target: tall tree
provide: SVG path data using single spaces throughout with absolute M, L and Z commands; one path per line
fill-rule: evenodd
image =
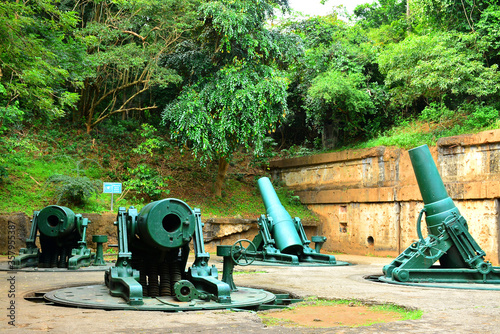
M 81 97 L 78 107 L 74 112 L 74 119 L 83 118 L 88 132 L 101 122 L 113 115 L 144 111 L 158 108 L 149 97 L 149 90 L 155 86 L 166 86 L 180 81 L 180 77 L 171 69 L 161 66 L 161 58 L 170 52 L 189 35 L 188 31 L 197 19 L 194 10 L 198 0 L 138 0 L 134 1 L 90 0 L 76 3 L 76 5 L 82 19 L 82 28 L 79 33 L 87 43 L 88 57 L 85 64 L 92 69 L 92 73 L 84 78 L 83 86 L 79 92 Z
M 164 121 L 169 124 L 172 137 L 182 145 L 187 145 L 201 163 L 211 160 L 218 160 L 219 166 L 214 192 L 216 196 L 221 196 L 223 182 L 233 153 L 241 146 L 252 150 L 257 155 L 262 153 L 264 138 L 268 132 L 272 132 L 288 112 L 286 98 L 288 81 L 285 74 L 282 70 L 291 59 L 300 53 L 300 44 L 297 38 L 269 28 L 267 23 L 273 16 L 274 5 L 286 9 L 287 1 L 255 0 L 245 0 L 239 1 L 222 0 L 218 1 L 208 1 L 200 6 L 200 13 L 203 20 L 199 30 L 199 37 L 195 44 L 187 45 L 169 63 L 179 63 L 179 59 L 188 60 L 188 70 L 185 61 L 183 67 L 188 77 L 177 99 L 166 107 L 163 113 Z
M 289 27 L 303 38 L 306 49 L 306 54 L 292 70 L 293 86 L 293 96 L 300 96 L 299 102 L 292 107 L 295 113 L 305 112 L 306 120 L 321 136 L 321 143 L 324 148 L 332 148 L 340 144 L 353 141 L 353 138 L 362 138 L 377 132 L 385 118 L 385 96 L 383 86 L 383 78 L 380 74 L 376 62 L 376 50 L 369 39 L 360 27 L 350 25 L 333 15 L 318 17 L 295 23 Z M 307 124 L 302 124 L 303 129 Z

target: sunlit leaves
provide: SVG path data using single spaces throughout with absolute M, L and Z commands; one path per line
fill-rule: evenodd
M 476 36 L 440 32 L 422 36 L 410 36 L 402 42 L 389 47 L 380 55 L 379 60 L 381 71 L 386 74 L 386 84 L 391 88 L 392 102 L 396 105 L 409 106 L 417 100 L 420 96 L 432 100 L 437 100 L 446 94 L 451 94 L 455 95 L 464 94 L 474 97 L 481 97 L 497 93 L 500 88 L 500 74 L 497 69 L 497 65 L 485 66 L 482 60 L 482 55 L 471 46 Z
M 169 123 L 172 130 L 172 138 L 182 143 L 189 143 L 193 153 L 203 162 L 223 156 L 228 157 L 240 146 L 253 149 L 256 154 L 261 154 L 263 149 L 263 140 L 269 129 L 273 131 L 279 122 L 287 112 L 286 99 L 287 81 L 282 72 L 276 70 L 268 66 L 241 62 L 234 65 L 224 67 L 205 82 L 185 89 L 177 101 L 167 106 L 163 114 L 164 120 Z
M 70 36 L 71 32 L 77 22 L 77 15 L 73 12 L 65 12 L 58 9 L 52 0 L 42 0 L 42 1 L 22 3 L 16 2 L 0 2 L 0 50 L 0 80 L 5 88 L 0 96 L 0 106 L 9 110 L 16 108 L 50 118 L 55 118 L 64 115 L 67 106 L 73 106 L 76 101 L 75 96 L 68 92 L 68 88 L 79 86 L 79 70 L 76 66 L 72 66 L 84 52 L 84 47 Z

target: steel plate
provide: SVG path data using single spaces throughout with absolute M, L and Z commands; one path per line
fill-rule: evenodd
M 51 291 L 45 294 L 44 298 L 56 304 L 85 308 L 113 310 L 131 310 L 154 311 L 167 311 L 171 312 L 197 310 L 234 309 L 250 309 L 257 308 L 262 304 L 272 303 L 276 298 L 274 294 L 263 290 L 237 287 L 237 291 L 231 291 L 231 298 L 232 302 L 228 304 L 223 304 L 212 301 L 195 300 L 188 302 L 180 302 L 172 297 L 144 297 L 144 304 L 139 306 L 129 306 L 124 299 L 120 297 L 114 297 L 109 294 L 109 289 L 104 285 L 90 285 L 88 286 L 71 287 Z

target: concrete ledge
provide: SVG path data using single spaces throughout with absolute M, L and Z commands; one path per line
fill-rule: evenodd
M 385 152 L 385 147 L 378 147 L 367 149 L 353 150 L 320 154 L 294 158 L 284 159 L 270 162 L 270 168 L 287 168 L 303 166 L 308 166 L 343 161 L 360 160 L 366 158 L 383 156 Z
M 500 129 L 491 130 L 482 132 L 475 134 L 468 134 L 456 136 L 441 138 L 438 140 L 437 145 L 439 147 L 462 146 L 482 145 L 492 143 L 496 143 L 500 142 Z

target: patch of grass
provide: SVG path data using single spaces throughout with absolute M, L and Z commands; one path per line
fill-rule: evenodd
M 251 274 L 266 273 L 266 271 L 265 271 L 259 270 L 261 271 L 255 270 L 246 270 L 236 271 L 236 269 L 233 273 L 233 275 Z
M 380 305 L 374 305 L 370 307 L 374 310 L 383 312 L 384 311 L 398 313 L 401 318 L 400 320 L 417 320 L 421 318 L 423 314 L 423 310 L 410 310 L 403 307 L 391 304 L 384 304 Z
M 354 300 L 331 300 L 319 299 L 316 297 L 307 297 L 304 301 L 293 304 L 288 308 L 279 312 L 297 312 L 305 307 L 317 307 L 321 306 L 323 307 L 345 305 L 350 307 L 356 307 L 363 306 L 368 307 L 371 311 L 383 313 L 387 313 L 387 312 L 395 314 L 397 321 L 412 320 L 417 320 L 421 318 L 424 312 L 420 310 L 412 310 L 396 305 L 390 304 L 368 305 L 360 301 Z M 270 326 L 289 326 L 298 327 L 302 325 L 288 319 L 283 319 L 270 316 L 269 313 L 276 312 L 276 310 L 271 310 L 259 313 L 259 315 L 265 325 Z M 350 327 L 368 326 L 381 322 L 379 321 L 368 321 L 368 322 L 352 325 Z M 359 312 L 354 308 L 353 308 L 353 312 Z M 343 326 L 339 322 L 338 325 Z

